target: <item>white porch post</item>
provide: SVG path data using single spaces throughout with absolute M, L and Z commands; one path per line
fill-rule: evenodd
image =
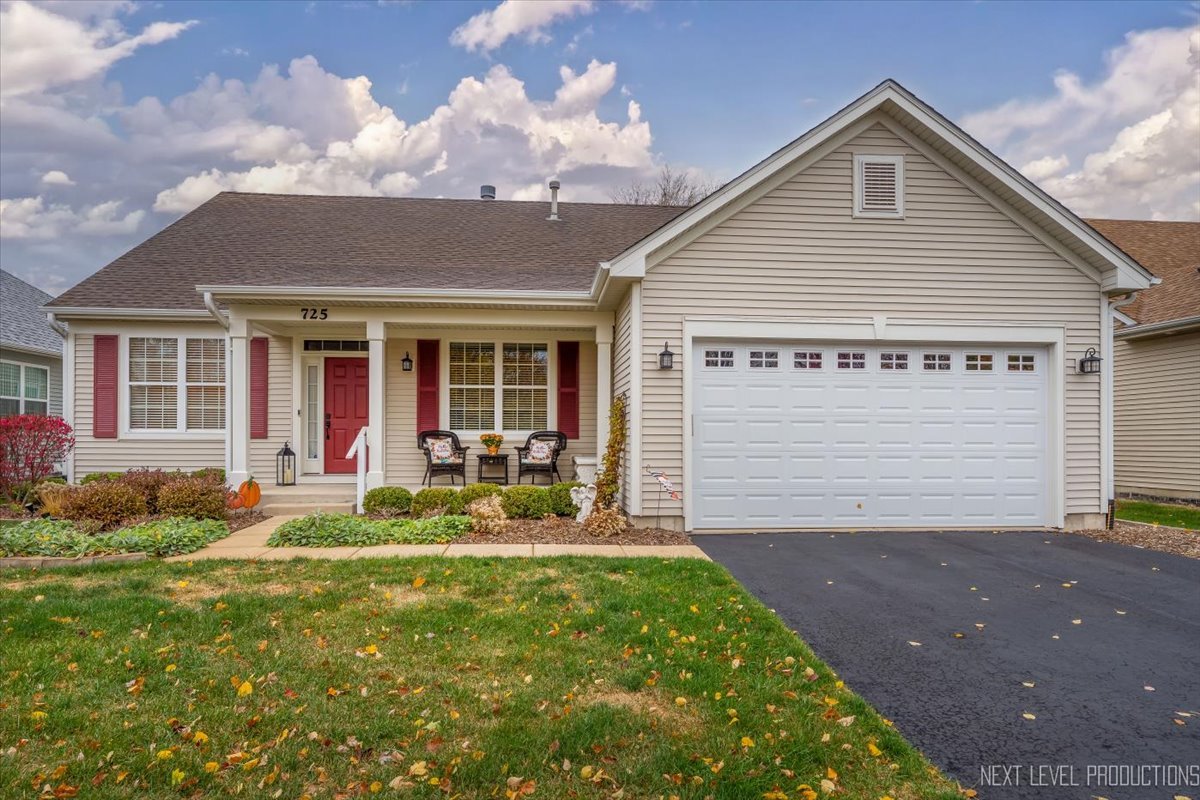
M 379 320 L 369 320 L 367 324 L 367 336 L 369 344 L 369 379 L 368 394 L 369 416 L 367 440 L 368 454 L 368 468 L 366 483 L 368 489 L 384 485 L 385 399 L 386 324 Z
M 249 425 L 250 409 L 249 386 L 249 350 L 250 334 L 248 321 L 239 315 L 231 314 L 229 334 L 230 348 L 229 368 L 226 379 L 229 406 L 227 431 L 229 460 L 227 479 L 232 486 L 238 486 L 249 477 Z
M 611 324 L 598 324 L 596 328 L 596 364 L 597 374 L 596 379 L 597 451 L 598 465 L 602 464 L 603 457 L 609 436 L 609 419 L 612 396 L 612 369 L 611 350 L 613 339 L 613 328 Z

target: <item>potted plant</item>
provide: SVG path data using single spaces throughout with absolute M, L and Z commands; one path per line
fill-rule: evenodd
M 499 451 L 500 447 L 504 441 L 504 437 L 498 433 L 493 432 L 480 435 L 480 442 L 486 447 L 489 455 L 496 455 Z

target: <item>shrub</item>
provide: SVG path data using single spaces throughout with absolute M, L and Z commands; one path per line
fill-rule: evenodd
M 179 473 L 169 473 L 160 469 L 152 470 L 147 468 L 131 469 L 124 474 L 120 474 L 115 480 L 132 488 L 144 497 L 150 514 L 159 513 L 158 503 L 160 490 L 169 482 L 179 477 Z
M 448 487 L 436 487 L 420 489 L 412 500 L 412 513 L 416 516 L 428 516 L 442 514 L 460 514 L 463 508 L 463 501 L 458 491 Z
M 87 529 L 106 530 L 116 528 L 123 522 L 145 516 L 149 512 L 145 498 L 131 486 L 116 481 L 98 481 L 87 485 L 74 488 L 64 496 L 62 514 L 65 519 L 87 524 L 81 525 Z
M 552 513 L 551 501 L 548 490 L 544 487 L 528 485 L 517 485 L 506 490 L 503 495 L 503 509 L 510 518 L 539 519 Z
M 175 517 L 153 521 L 94 537 L 99 547 L 112 552 L 141 552 L 160 557 L 192 553 L 230 534 L 225 522 L 213 519 L 194 519 Z
M 482 498 L 501 495 L 503 491 L 501 487 L 495 484 L 489 483 L 474 483 L 466 485 L 460 492 L 460 495 L 464 509 L 468 507 L 475 501 Z
M 547 488 L 549 494 L 552 513 L 558 516 L 575 516 L 580 509 L 571 498 L 570 492 L 572 488 L 583 487 L 583 483 L 576 481 L 557 483 Z
M 407 513 L 411 510 L 413 499 L 412 492 L 402 487 L 377 487 L 367 492 L 364 497 L 363 504 L 363 511 L 368 514 L 376 514 L 391 516 Z
M 483 535 L 497 535 L 503 533 L 509 525 L 508 517 L 504 509 L 502 498 L 497 495 L 491 495 L 474 500 L 467 507 L 467 512 L 470 518 L 472 530 Z
M 79 480 L 80 485 L 86 485 L 97 482 L 112 481 L 118 480 L 125 474 L 121 472 L 93 472 L 85 475 Z
M 80 557 L 88 555 L 135 552 L 143 552 L 156 557 L 191 553 L 229 534 L 228 527 L 222 522 L 211 520 L 200 521 L 188 519 L 173 518 L 154 521 L 112 532 L 91 536 L 80 531 L 69 522 L 58 520 L 37 520 L 0 528 L 0 555 L 13 556 Z
M 590 514 L 585 518 L 583 525 L 586 531 L 593 536 L 605 538 L 619 535 L 628 528 L 628 521 L 620 509 L 615 506 L 595 506 Z
M 37 496 L 41 512 L 56 518 L 63 518 L 68 495 L 75 489 L 65 484 L 47 481 L 38 486 Z
M 460 516 L 442 516 L 423 519 L 372 520 L 348 514 L 335 514 L 316 512 L 305 517 L 286 522 L 275 530 L 268 539 L 267 546 L 300 546 L 319 547 L 342 546 L 368 546 L 384 544 L 444 543 L 465 533 L 470 529 L 470 519 Z
M 191 473 L 193 477 L 210 479 L 220 484 L 226 484 L 226 474 L 224 469 L 219 467 L 207 467 L 196 470 Z
M 168 516 L 218 520 L 226 517 L 226 490 L 223 484 L 218 483 L 211 477 L 173 477 L 163 485 L 157 494 L 157 512 Z
M 626 410 L 627 398 L 623 393 L 613 399 L 610 410 L 609 435 L 598 476 L 595 483 L 597 489 L 596 506 L 610 506 L 614 504 L 620 488 L 622 461 L 626 445 L 627 434 L 626 425 Z
M 62 461 L 74 446 L 74 436 L 72 428 L 62 418 L 27 414 L 0 417 L 0 494 L 8 495 L 16 485 L 26 483 L 32 485 L 54 472 L 56 464 Z

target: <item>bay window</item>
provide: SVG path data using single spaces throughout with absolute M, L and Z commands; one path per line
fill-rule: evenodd
M 129 337 L 128 342 L 128 428 L 132 431 L 223 431 L 225 426 L 225 340 L 220 338 L 167 337 Z
M 548 427 L 549 347 L 547 343 L 505 342 L 450 342 L 449 347 L 449 427 L 454 430 L 485 431 L 496 429 L 498 423 L 502 431 L 533 431 Z

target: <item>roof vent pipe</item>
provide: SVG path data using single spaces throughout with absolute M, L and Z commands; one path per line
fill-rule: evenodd
M 558 211 L 558 192 L 560 188 L 560 182 L 556 180 L 549 181 L 549 186 L 551 197 L 551 209 L 548 219 L 554 221 L 559 220 Z
M 484 200 L 495 200 L 496 196 L 496 187 L 492 185 L 485 185 L 480 186 L 480 198 Z

